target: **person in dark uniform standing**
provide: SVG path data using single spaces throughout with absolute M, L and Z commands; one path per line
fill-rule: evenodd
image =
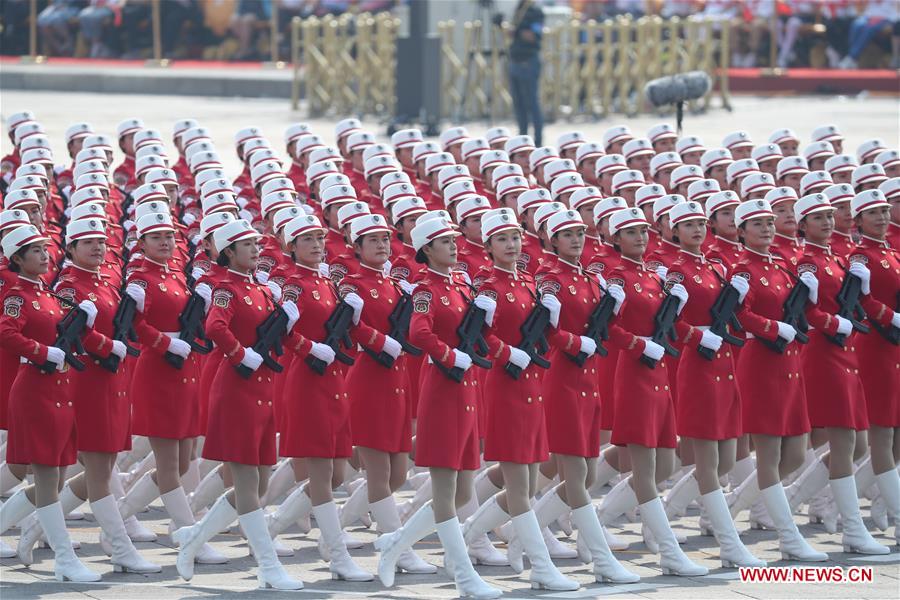
M 513 29 L 512 40 L 509 47 L 509 62 L 510 90 L 513 100 L 520 135 L 527 135 L 529 121 L 534 125 L 534 139 L 536 146 L 542 146 L 542 136 L 543 118 L 539 101 L 539 84 L 541 67 L 540 54 L 544 16 L 542 9 L 532 0 L 520 0 L 513 15 Z

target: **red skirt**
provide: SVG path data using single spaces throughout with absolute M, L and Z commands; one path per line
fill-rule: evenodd
M 8 412 L 9 426 L 6 459 L 9 464 L 34 464 L 50 466 L 67 466 L 75 463 L 77 454 L 75 411 L 70 393 L 68 372 L 46 374 L 30 364 L 20 364 L 10 392 Z
M 19 357 L 15 354 L 6 351 L 0 350 L 0 430 L 4 430 L 8 429 L 8 410 L 9 394 L 17 373 L 19 364 Z
M 735 367 L 731 344 L 724 344 L 712 361 L 703 358 L 694 346 L 683 348 L 676 377 L 679 400 L 675 403 L 677 430 L 679 436 L 708 440 L 724 440 L 740 437 L 743 432 L 742 425 L 741 398 L 735 378 Z
M 275 433 L 275 422 L 272 396 L 274 373 L 263 365 L 247 379 L 242 378 L 228 360 L 221 360 L 211 387 L 209 397 L 209 418 L 202 455 L 206 459 L 250 465 L 272 465 L 277 462 Z
M 144 347 L 135 364 L 130 393 L 132 400 L 132 430 L 135 435 L 173 439 L 186 439 L 202 435 L 204 427 L 200 424 L 198 392 L 200 375 L 198 355 L 191 353 L 185 361 L 181 369 L 176 369 L 166 362 L 163 355 Z
M 549 449 L 552 453 L 590 458 L 599 456 L 600 438 L 600 421 L 601 401 L 597 384 L 599 359 L 596 355 L 589 357 L 582 368 L 566 356 L 564 352 L 555 349 L 550 352 L 549 359 L 551 366 L 543 380 L 543 390 L 545 398 L 545 410 Z
M 865 392 L 859 373 L 859 365 L 857 359 L 857 347 L 860 335 L 853 335 L 843 349 L 831 342 L 817 330 L 809 334 L 810 342 L 801 353 L 801 361 L 809 419 L 812 427 L 817 428 L 831 427 L 852 429 L 860 431 L 869 429 Z
M 200 370 L 201 374 L 198 395 L 198 414 L 199 424 L 204 436 L 207 428 L 210 398 L 210 391 L 221 361 L 222 361 L 224 354 L 219 348 L 215 348 L 210 354 L 200 357 Z
M 511 378 L 502 366 L 497 364 L 488 371 L 483 392 L 488 411 L 484 440 L 484 460 L 529 464 L 544 462 L 550 458 L 544 411 L 544 400 L 539 375 L 540 367 L 531 366 L 521 373 L 518 380 Z
M 278 362 L 283 366 L 283 372 L 275 374 L 274 401 L 276 431 L 283 434 L 286 430 L 285 387 L 292 362 L 293 362 L 295 355 L 290 349 L 284 348 L 285 354 L 278 358 Z
M 853 339 L 857 349 L 860 373 L 865 392 L 869 423 L 873 425 L 888 428 L 900 427 L 900 347 L 890 343 L 873 329 L 869 334 L 859 335 Z
M 635 444 L 650 448 L 676 448 L 676 429 L 674 403 L 671 396 L 666 358 L 659 362 L 655 369 L 650 369 L 640 362 L 639 358 L 625 353 L 620 353 L 615 375 L 614 390 L 615 413 L 611 439 L 611 443 L 620 446 Z
M 599 388 L 601 400 L 601 430 L 610 431 L 613 429 L 614 417 L 614 392 L 615 372 L 617 365 L 619 355 L 619 351 L 607 345 L 608 355 L 599 359 L 599 366 L 598 370 L 599 380 Z
M 789 344 L 784 354 L 779 354 L 765 346 L 756 339 L 749 339 L 738 357 L 736 374 L 741 398 L 743 427 L 744 433 L 784 437 L 801 435 L 809 432 L 811 428 L 808 416 L 806 397 L 801 375 L 800 349 L 796 343 Z
M 422 364 L 418 413 L 415 461 L 418 466 L 447 468 L 455 470 L 474 470 L 480 467 L 480 454 L 477 419 L 477 405 L 475 367 L 469 369 L 461 383 L 457 383 L 447 377 L 433 365 L 426 362 Z
M 99 362 L 85 358 L 86 367 L 84 371 L 70 371 L 71 395 L 74 404 L 77 428 L 77 451 L 113 453 L 131 449 L 131 404 L 127 393 L 126 380 L 122 372 L 128 361 L 120 363 L 120 372 L 112 373 L 99 366 Z
M 346 388 L 346 375 L 343 364 L 336 361 L 331 364 L 321 376 L 312 370 L 303 359 L 295 356 L 291 364 L 284 388 L 285 428 L 281 431 L 279 455 L 289 457 L 346 458 L 352 455 L 352 440 L 350 422 L 350 404 L 349 393 Z
M 388 370 L 365 353 L 360 353 L 356 359 L 356 363 L 350 368 L 347 383 L 351 400 L 350 416 L 353 445 L 369 448 L 389 453 L 409 452 L 412 446 L 411 419 L 409 396 L 409 382 L 406 369 L 406 357 L 402 356 Z

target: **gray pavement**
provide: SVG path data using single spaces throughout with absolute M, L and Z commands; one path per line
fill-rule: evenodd
M 683 547 L 690 558 L 711 569 L 707 577 L 685 578 L 661 575 L 657 556 L 649 552 L 641 539 L 640 524 L 625 522 L 610 529 L 631 544 L 627 551 L 617 553 L 617 557 L 642 578 L 639 584 L 618 586 L 594 583 L 590 568 L 576 560 L 555 561 L 562 571 L 584 586 L 577 592 L 531 591 L 526 572 L 519 576 L 507 567 L 477 567 L 480 574 L 505 592 L 504 598 L 596 598 L 600 597 L 704 599 L 723 598 L 815 598 L 819 600 L 853 598 L 892 599 L 900 597 L 900 549 L 894 547 L 890 556 L 870 557 L 842 553 L 839 534 L 828 534 L 821 525 L 808 525 L 804 516 L 795 516 L 802 533 L 815 548 L 829 553 L 830 561 L 812 566 L 873 566 L 875 579 L 870 583 L 814 584 L 765 584 L 740 582 L 736 571 L 720 568 L 717 545 L 712 537 L 700 537 L 697 525 L 699 511 L 690 508 L 687 517 L 672 522 L 676 531 L 687 535 L 688 542 Z M 138 518 L 159 536 L 158 542 L 135 544 L 144 557 L 164 566 L 162 574 L 146 576 L 114 573 L 98 543 L 99 528 L 89 513 L 84 520 L 68 522 L 72 537 L 83 544 L 77 554 L 92 568 L 103 574 L 103 581 L 95 584 L 57 583 L 53 578 L 51 550 L 35 550 L 35 563 L 27 570 L 16 559 L 0 561 L 0 595 L 4 600 L 38 598 L 150 599 L 231 597 L 268 598 L 275 592 L 256 590 L 255 564 L 237 530 L 215 537 L 212 544 L 232 560 L 226 565 L 198 566 L 190 584 L 179 579 L 174 567 L 176 552 L 167 534 L 168 518 L 158 502 Z M 279 539 L 296 550 L 295 555 L 282 560 L 290 574 L 301 579 L 307 587 L 296 596 L 318 598 L 352 598 L 362 596 L 385 598 L 455 598 L 457 593 L 449 575 L 441 568 L 436 575 L 398 575 L 394 588 L 386 589 L 378 583 L 351 583 L 332 581 L 326 564 L 320 560 L 316 547 L 319 533 L 313 520 L 313 530 L 305 536 L 294 527 Z M 749 530 L 746 512 L 738 522 L 738 530 L 748 530 L 742 537 L 750 551 L 773 566 L 798 565 L 780 560 L 776 532 Z M 350 553 L 364 569 L 374 572 L 378 561 L 371 544 L 376 532 L 358 525 L 347 530 L 368 545 Z M 434 534 L 416 545 L 416 551 L 426 560 L 442 567 L 441 548 Z M 867 517 L 866 523 L 881 543 L 892 544 L 892 529 L 880 534 Z M 12 530 L 3 540 L 14 546 L 16 539 Z M 574 546 L 574 539 L 561 534 L 563 542 Z M 863 501 L 863 514 L 868 517 L 868 501 Z M 401 500 L 410 496 L 412 491 L 402 491 Z

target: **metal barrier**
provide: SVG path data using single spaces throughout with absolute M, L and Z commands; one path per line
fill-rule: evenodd
M 298 108 L 302 88 L 305 94 L 310 115 L 317 116 L 332 112 L 336 114 L 364 114 L 391 115 L 394 107 L 394 72 L 398 19 L 386 13 L 375 15 L 366 13 L 354 16 L 349 14 L 319 18 L 292 19 L 292 54 L 294 77 L 292 104 L 294 110 Z
M 600 22 L 574 20 L 544 29 L 540 96 L 547 120 L 582 116 L 600 118 L 616 112 L 631 116 L 655 110 L 643 98 L 643 86 L 651 79 L 684 71 L 703 70 L 714 79 L 715 91 L 689 107 L 694 110 L 707 109 L 716 94 L 725 108 L 730 108 L 728 72 L 730 26 L 710 20 L 644 17 L 635 20 L 626 16 Z M 292 22 L 292 51 L 294 67 L 293 108 L 298 109 L 302 86 L 311 116 L 350 114 L 393 116 L 394 50 L 399 22 L 389 15 L 365 15 L 296 19 Z M 509 90 L 505 50 L 510 28 L 484 25 L 480 20 L 462 24 L 462 52 L 454 45 L 459 24 L 454 21 L 439 22 L 437 32 L 442 41 L 442 115 L 455 121 L 508 118 L 514 114 Z

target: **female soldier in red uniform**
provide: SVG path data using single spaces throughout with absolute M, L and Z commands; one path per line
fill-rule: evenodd
M 161 498 L 175 529 L 194 524 L 194 518 L 180 478 L 187 472 L 195 437 L 200 434 L 198 390 L 200 376 L 199 361 L 188 342 L 179 338 L 179 317 L 190 295 L 183 272 L 168 265 L 175 248 L 175 231 L 169 214 L 149 213 L 137 220 L 137 232 L 144 258 L 140 266 L 128 275 L 125 292 L 135 300 L 138 311 L 134 324 L 143 350 L 134 367 L 131 391 L 133 433 L 149 437 L 157 468 L 141 478 L 119 503 L 123 518 L 131 516 L 157 498 Z M 220 564 L 228 561 L 225 557 L 205 544 L 196 555 L 196 560 L 203 564 Z M 173 355 L 183 360 L 181 368 L 176 368 L 168 359 Z
M 819 493 L 829 484 L 843 522 L 843 545 L 846 550 L 868 554 L 886 554 L 890 549 L 877 543 L 869 534 L 860 516 L 854 462 L 865 454 L 866 432 L 869 426 L 865 403 L 865 395 L 855 348 L 860 336 L 856 335 L 851 322 L 837 314 L 840 309 L 837 298 L 844 279 L 849 276 L 869 279 L 869 269 L 861 263 L 847 265 L 846 258 L 833 255 L 829 244 L 834 228 L 834 209 L 825 194 L 811 194 L 799 199 L 795 205 L 795 218 L 805 238 L 805 252 L 798 265 L 798 273 L 813 273 L 818 280 L 817 303 L 808 303 L 806 314 L 812 330 L 809 334 L 810 341 L 801 356 L 809 417 L 814 433 L 817 429 L 829 443 L 829 452 L 806 470 L 788 490 L 790 504 L 795 507 Z
M 504 489 L 491 497 L 466 521 L 463 531 L 467 544 L 511 518 L 520 548 L 524 547 L 532 563 L 531 581 L 533 586 L 555 590 L 576 590 L 579 583 L 562 576 L 552 562 L 531 504 L 537 485 L 538 465 L 549 458 L 539 367 L 531 364 L 530 356 L 516 346 L 521 340 L 521 326 L 537 305 L 537 289 L 531 276 L 515 269 L 522 247 L 522 231 L 512 211 L 505 209 L 484 217 L 481 223 L 482 240 L 493 262 L 493 267 L 479 289 L 479 295 L 489 298 L 496 305 L 487 339 L 490 350 L 489 355 L 498 365 L 486 372 L 484 395 L 487 410 L 484 457 L 486 461 L 499 461 Z M 510 368 L 518 370 L 517 376 L 511 376 Z
M 747 332 L 748 340 L 738 356 L 736 376 L 741 397 L 743 429 L 752 436 L 757 458 L 757 477 L 749 476 L 737 491 L 731 509 L 732 516 L 761 496 L 779 534 L 782 556 L 804 561 L 827 561 L 827 554 L 816 551 L 805 542 L 794 523 L 781 481 L 802 464 L 810 427 L 798 345 L 793 343 L 797 331 L 790 325 L 779 320 L 784 316 L 783 306 L 794 285 L 808 285 L 813 300 L 816 277 L 810 272 L 802 274 L 798 283 L 788 270 L 790 263 L 770 253 L 775 239 L 775 214 L 766 200 L 755 200 L 742 203 L 735 211 L 735 221 L 740 231 L 745 250 L 742 258 L 735 267 L 735 274 L 748 280 L 750 285 L 738 317 Z M 783 355 L 770 345 L 780 340 L 785 348 Z
M 115 356 L 120 361 L 125 361 L 126 349 L 123 342 L 111 339 L 113 332 L 112 320 L 120 301 L 118 290 L 99 271 L 106 253 L 106 237 L 103 219 L 88 218 L 71 221 L 66 228 L 67 255 L 72 264 L 62 272 L 56 284 L 56 293 L 73 304 L 82 302 L 88 314 L 87 324 L 91 329 L 82 343 L 88 355 L 83 371 L 72 371 L 69 375 L 74 402 L 79 458 L 84 467 L 84 473 L 69 480 L 60 498 L 64 513 L 68 514 L 88 499 L 104 536 L 103 543 L 117 571 L 143 573 L 159 572 L 161 568 L 142 559 L 137 553 L 126 532 L 124 523 L 117 509 L 115 496 L 110 493 L 110 482 L 118 452 L 131 449 L 130 422 L 130 404 L 127 397 L 127 383 L 121 363 L 114 372 L 100 365 L 100 360 Z M 18 551 L 26 565 L 32 562 L 32 548 L 43 532 L 39 522 L 30 527 L 23 527 Z
M 285 426 L 281 433 L 279 455 L 305 459 L 309 482 L 299 488 L 282 503 L 269 521 L 269 533 L 274 536 L 312 511 L 321 533 L 319 546 L 323 559 L 328 560 L 333 577 L 353 581 L 370 581 L 374 577 L 358 567 L 347 552 L 331 489 L 342 483 L 346 460 L 351 456 L 350 401 L 344 364 L 335 361 L 335 349 L 321 342 L 326 337 L 325 324 L 341 300 L 330 279 L 320 273 L 319 266 L 325 256 L 325 229 L 316 217 L 303 215 L 292 220 L 284 227 L 284 236 L 298 270 L 284 282 L 282 300 L 296 303 L 303 317 L 285 344 L 294 352 L 284 388 Z M 354 306 L 356 322 L 364 304 L 357 294 L 348 294 L 344 301 Z M 308 356 L 326 364 L 321 376 L 307 362 Z M 296 459 L 294 464 L 297 481 L 302 478 Z
M 713 531 L 721 547 L 720 558 L 724 566 L 766 566 L 764 562 L 753 557 L 740 541 L 719 483 L 719 477 L 728 473 L 734 465 L 737 438 L 742 434 L 740 397 L 735 381 L 735 363 L 730 344 L 723 347 L 723 338 L 709 330 L 712 321 L 711 310 L 727 282 L 727 268 L 720 263 L 710 262 L 701 252 L 706 233 L 707 219 L 702 206 L 696 202 L 683 202 L 672 207 L 669 216 L 674 236 L 681 249 L 675 261 L 669 265 L 666 282 L 670 287 L 681 283 L 691 297 L 676 326 L 679 340 L 684 345 L 675 380 L 679 399 L 676 405 L 676 427 L 684 448 L 689 445 L 696 466 L 675 484 L 665 499 L 666 511 L 669 518 L 684 514 L 691 501 L 700 499 L 709 516 Z M 734 278 L 735 289 L 746 292 L 748 285 L 744 278 Z
M 868 267 L 870 274 L 868 285 L 863 286 L 871 292 L 863 297 L 863 305 L 873 330 L 858 340 L 860 375 L 864 386 L 870 426 L 869 439 L 872 466 L 876 481 L 895 525 L 895 539 L 900 540 L 900 480 L 896 468 L 900 455 L 900 380 L 896 377 L 897 367 L 900 363 L 900 346 L 886 339 L 892 332 L 895 337 L 900 324 L 897 301 L 900 296 L 900 252 L 885 241 L 890 221 L 890 205 L 879 190 L 869 190 L 855 196 L 851 203 L 851 212 L 862 235 L 860 243 L 850 256 L 850 263 L 860 263 Z
M 552 213 L 544 223 L 547 244 L 556 258 L 554 265 L 545 271 L 539 287 L 542 305 L 550 311 L 550 368 L 542 380 L 550 451 L 556 456 L 561 484 L 541 497 L 534 508 L 538 522 L 543 527 L 571 508 L 573 524 L 578 528 L 580 554 L 585 562 L 592 560 L 596 581 L 633 582 L 640 578 L 623 568 L 611 553 L 587 490 L 592 486 L 600 444 L 600 400 L 597 373 L 599 359 L 595 339 L 583 335 L 590 316 L 603 295 L 610 293 L 619 305 L 624 298 L 622 288 L 606 289 L 602 277 L 582 271 L 580 260 L 584 245 L 586 227 L 577 211 L 563 210 Z M 576 356 L 583 360 L 582 365 L 575 361 Z
M 660 563 L 664 573 L 685 576 L 705 575 L 708 569 L 692 563 L 681 550 L 670 527 L 657 491 L 657 483 L 670 476 L 674 464 L 675 432 L 675 416 L 663 348 L 648 337 L 653 333 L 654 318 L 664 299 L 663 284 L 657 275 L 642 263 L 648 242 L 648 224 L 640 208 L 630 208 L 615 212 L 610 216 L 609 229 L 611 237 L 621 256 L 620 264 L 606 276 L 611 290 L 618 286 L 629 291 L 627 303 L 617 316 L 610 328 L 610 343 L 619 349 L 612 399 L 615 403 L 611 443 L 627 447 L 633 474 L 616 486 L 605 498 L 598 515 L 604 523 L 639 504 L 646 538 L 651 537 L 658 545 L 661 556 Z M 680 311 L 687 301 L 687 292 L 682 285 L 673 285 L 668 291 L 678 299 Z M 641 357 L 654 362 L 655 368 L 649 369 Z
M 378 573 L 384 586 L 392 586 L 398 558 L 412 545 L 436 529 L 445 552 L 445 560 L 461 594 L 483 598 L 495 598 L 501 595 L 500 591 L 486 584 L 474 570 L 468 556 L 455 509 L 468 503 L 472 493 L 473 474 L 480 464 L 477 418 L 476 374 L 472 370 L 472 358 L 454 347 L 458 342 L 457 329 L 470 305 L 469 289 L 462 274 L 451 271 L 457 262 L 457 251 L 454 238 L 459 235 L 447 219 L 433 218 L 420 221 L 411 233 L 417 261 L 429 267 L 413 294 L 414 310 L 410 330 L 410 342 L 429 356 L 422 368 L 416 458 L 417 465 L 430 467 L 434 500 L 426 504 L 408 519 L 404 526 L 377 539 L 375 544 L 380 553 Z M 461 381 L 451 379 L 448 374 L 452 368 L 461 371 Z M 487 297 L 478 304 L 483 308 L 493 304 Z
M 58 492 L 66 467 L 76 460 L 76 424 L 64 350 L 53 346 L 57 324 L 62 317 L 60 304 L 45 288 L 40 279 L 49 269 L 49 256 L 46 249 L 48 240 L 33 225 L 23 225 L 5 233 L 2 242 L 3 253 L 10 262 L 8 267 L 20 276 L 3 298 L 3 313 L 0 317 L 0 347 L 22 358 L 9 395 L 9 428 L 7 459 L 11 464 L 30 465 L 34 478 L 34 485 L 19 491 L 0 508 L 0 534 L 35 511 L 55 556 L 54 572 L 57 580 L 83 582 L 100 580 L 100 575 L 86 568 L 75 555 L 66 527 Z M 49 374 L 38 367 L 46 364 L 51 368 Z
M 352 438 L 365 469 L 369 509 L 381 533 L 389 533 L 400 527 L 400 518 L 393 494 L 406 481 L 407 457 L 411 449 L 411 403 L 409 399 L 409 379 L 406 367 L 406 355 L 401 356 L 401 343 L 389 335 L 391 328 L 389 320 L 403 293 L 396 281 L 384 276 L 384 265 L 389 258 L 391 230 L 381 215 L 362 215 L 350 221 L 350 236 L 353 241 L 358 267 L 355 274 L 347 275 L 340 286 L 341 295 L 355 294 L 362 298 L 368 298 L 358 326 L 351 332 L 354 339 L 362 349 L 348 373 L 347 386 L 350 393 Z M 398 559 L 398 568 L 407 573 L 436 573 L 437 568 L 421 560 L 410 550 Z M 377 382 L 382 392 L 372 394 L 372 382 Z M 388 364 L 375 359 L 379 357 L 388 358 Z
M 270 468 L 276 461 L 274 410 L 272 404 L 273 372 L 262 364 L 264 357 L 252 348 L 258 338 L 257 329 L 275 309 L 272 293 L 266 286 L 256 283 L 251 275 L 257 267 L 259 251 L 256 241 L 260 236 L 245 219 L 224 224 L 213 233 L 218 265 L 228 269 L 226 275 L 216 283 L 207 320 L 207 334 L 223 352 L 210 393 L 210 417 L 203 452 L 204 458 L 227 462 L 235 482 L 233 490 L 221 496 L 198 524 L 180 529 L 172 535 L 180 545 L 177 567 L 180 575 L 189 581 L 193 576 L 194 554 L 209 539 L 238 518 L 259 565 L 258 579 L 260 587 L 290 590 L 302 589 L 302 584 L 287 575 L 277 558 L 260 503 L 260 495 L 266 490 Z M 288 317 L 284 335 L 294 326 L 300 313 L 293 302 L 285 302 L 283 308 Z

